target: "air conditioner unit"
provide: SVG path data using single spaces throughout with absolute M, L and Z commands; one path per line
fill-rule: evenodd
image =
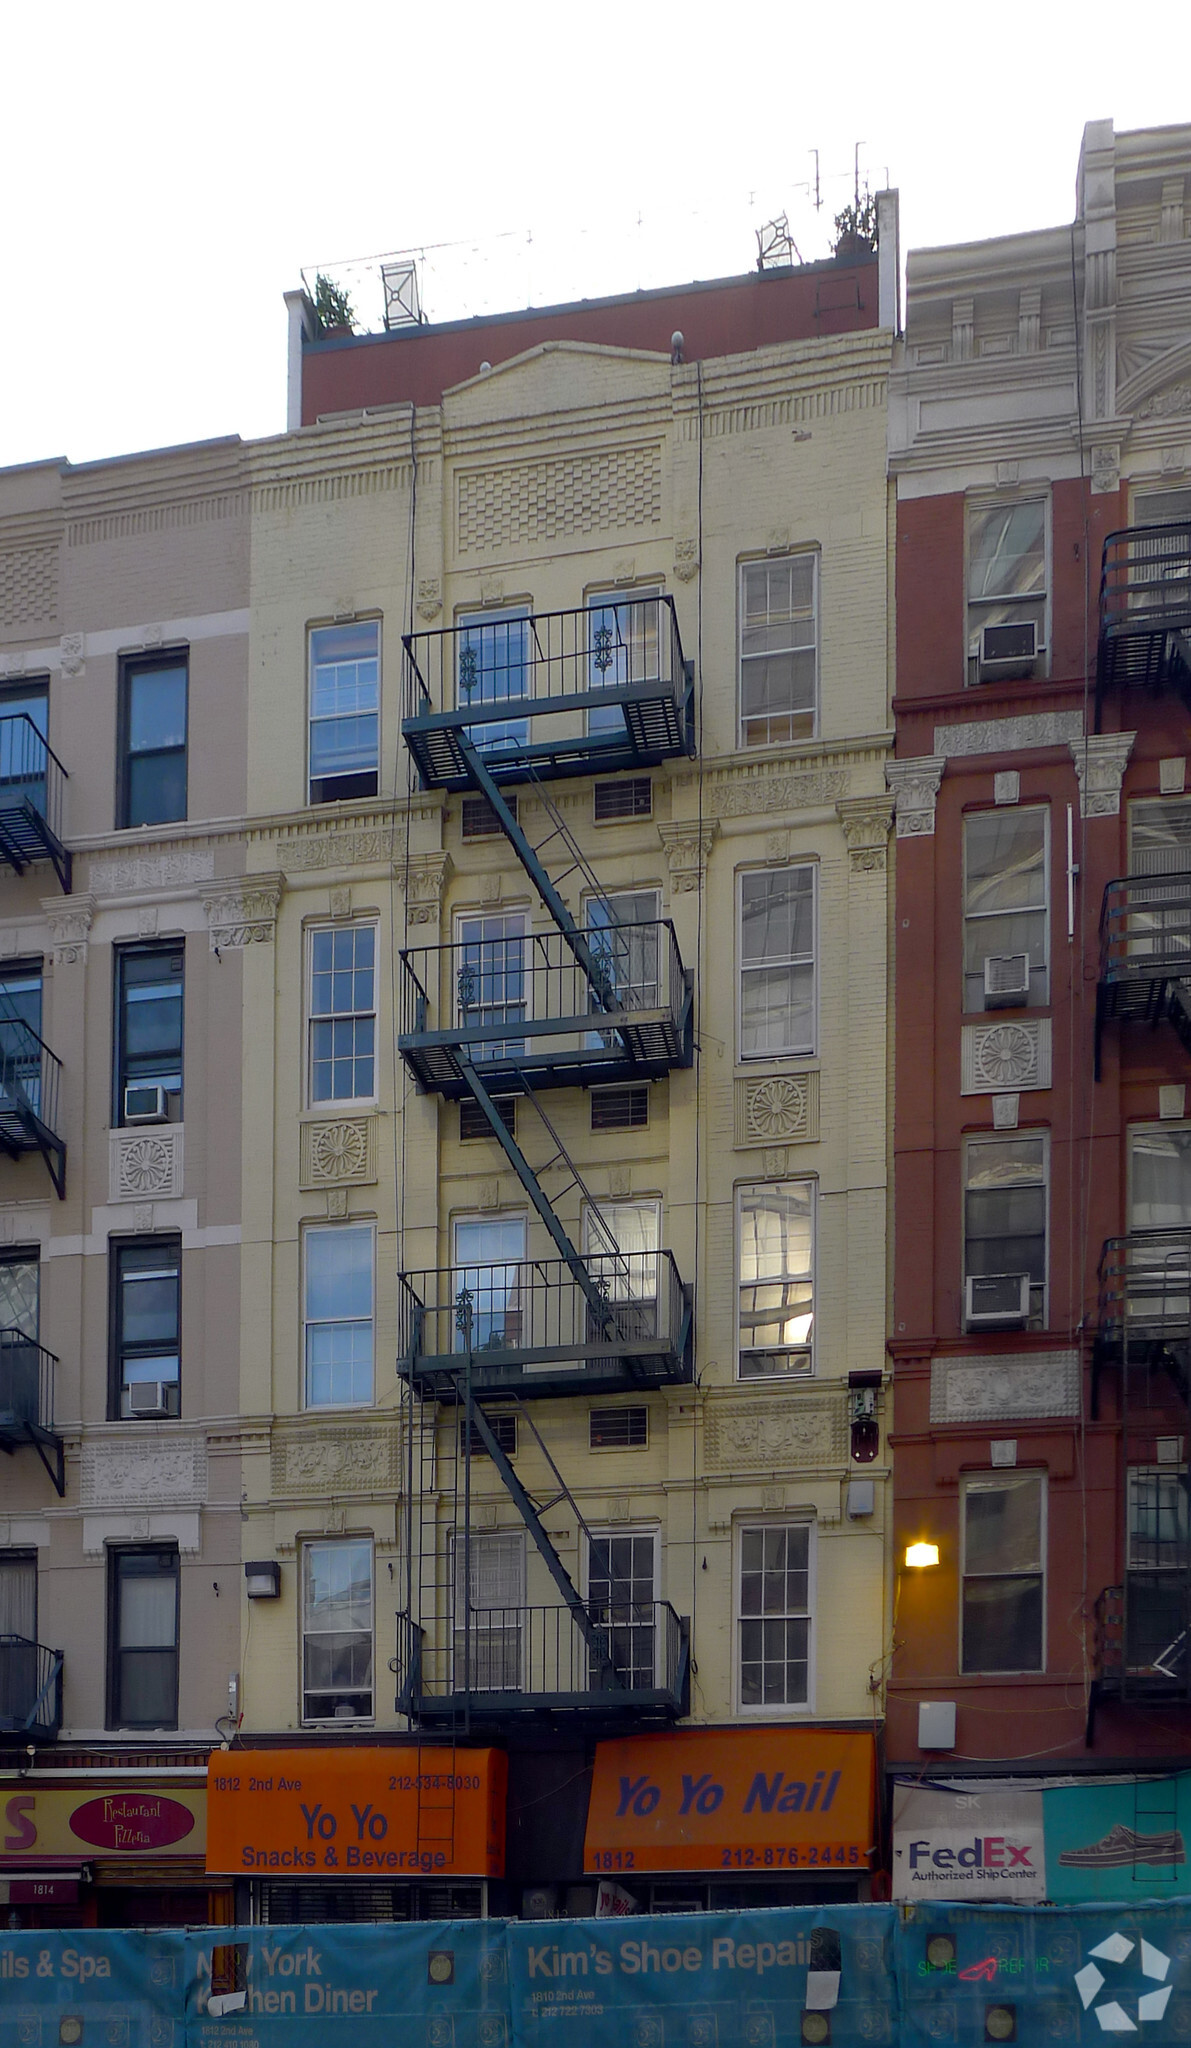
M 986 1010 L 1007 1007 L 1022 1007 L 1028 1002 L 1030 981 L 1029 955 L 1025 953 L 986 956 L 983 965 L 983 982 L 984 1006 Z
M 1031 619 L 985 626 L 980 632 L 979 672 L 983 676 L 1032 674 L 1038 653 L 1036 622 Z
M 1022 1328 L 1029 1321 L 1031 1276 L 1023 1273 L 984 1276 L 970 1275 L 966 1278 L 965 1321 L 969 1329 L 987 1327 Z
M 168 1120 L 167 1091 L 163 1086 L 156 1084 L 128 1084 L 124 1091 L 124 1123 L 128 1125 L 162 1122 Z
M 170 1397 L 176 1387 L 177 1382 L 165 1382 L 158 1380 L 148 1380 L 131 1383 L 125 1391 L 128 1413 L 137 1416 L 169 1414 L 170 1410 Z

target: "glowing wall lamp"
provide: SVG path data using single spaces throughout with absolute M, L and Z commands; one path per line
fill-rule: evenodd
M 937 1544 L 924 1541 L 917 1541 L 908 1546 L 905 1553 L 905 1564 L 907 1568 L 916 1569 L 935 1567 L 939 1565 L 939 1549 Z

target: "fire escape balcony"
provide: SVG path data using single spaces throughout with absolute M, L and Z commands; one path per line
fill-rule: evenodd
M 0 717 L 0 860 L 21 875 L 32 863 L 48 860 L 53 864 L 64 893 L 70 893 L 72 859 L 62 840 L 63 796 L 67 772 L 27 712 Z
M 1094 1602 L 1093 1707 L 1100 1699 L 1115 1698 L 1127 1703 L 1150 1702 L 1165 1704 L 1191 1700 L 1191 1658 L 1188 1654 L 1188 1633 L 1191 1628 L 1191 1575 L 1185 1558 L 1180 1566 L 1128 1570 L 1123 1584 L 1105 1589 Z
M 1098 1270 L 1099 1294 L 1096 1354 L 1099 1361 L 1117 1363 L 1123 1367 L 1160 1365 L 1167 1372 L 1181 1401 L 1188 1397 L 1188 1367 L 1191 1362 L 1191 1226 L 1136 1231 L 1104 1242 Z
M 406 949 L 401 954 L 399 1050 L 423 1088 L 454 1099 L 470 1092 L 463 1065 L 475 1067 L 489 1092 L 650 1080 L 692 1063 L 692 985 L 669 920 L 579 930 L 571 937 L 554 928 L 521 936 Z
M 37 1451 L 60 1498 L 64 1495 L 64 1463 L 63 1440 L 53 1427 L 54 1404 L 53 1399 L 54 1378 L 58 1362 L 54 1355 L 22 1332 L 11 1329 L 0 1330 L 0 1450 L 10 1455 L 23 1446 L 31 1446 Z
M 1099 731 L 1103 696 L 1111 689 L 1138 688 L 1157 695 L 1173 691 L 1191 706 L 1191 521 L 1122 529 L 1106 537 L 1100 587 L 1096 699 L 1096 724 Z
M 63 1655 L 16 1634 L 0 1634 L 0 1733 L 48 1742 L 56 1739 L 62 1723 L 62 1677 Z
M 693 1373 L 692 1299 L 669 1250 L 623 1253 L 609 1250 L 574 1256 L 573 1264 L 561 1258 L 531 1259 L 481 1267 L 452 1267 L 399 1274 L 399 1371 L 420 1394 L 451 1399 L 467 1379 L 476 1398 L 510 1393 L 533 1397 L 630 1391 L 690 1381 Z
M 424 1728 L 488 1725 L 498 1727 L 517 1717 L 581 1714 L 634 1727 L 671 1722 L 689 1712 L 689 1626 L 666 1601 L 627 1600 L 585 1601 L 575 1610 L 563 1605 L 470 1609 L 455 1625 L 445 1624 L 439 1644 L 405 1612 L 397 1615 L 397 1710 Z
M 694 754 L 694 667 L 685 660 L 672 597 L 656 595 L 556 613 L 479 615 L 456 627 L 403 636 L 407 662 L 407 701 L 403 732 L 425 787 L 460 790 L 476 786 L 472 767 L 459 741 L 467 740 L 497 784 L 651 767 L 666 758 Z
M 59 1134 L 59 1105 L 61 1062 L 2 992 L 0 992 L 0 1152 L 14 1160 L 30 1152 L 39 1152 L 44 1159 L 59 1199 L 65 1199 L 66 1144 Z
M 1172 1024 L 1185 1048 L 1191 1052 L 1191 872 L 1127 876 L 1107 884 L 1100 921 L 1101 953 L 1096 1016 L 1096 1072 L 1099 1079 L 1100 1034 L 1103 1023 L 1110 1019 Z

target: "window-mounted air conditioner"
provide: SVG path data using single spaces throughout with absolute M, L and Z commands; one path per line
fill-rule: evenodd
M 978 660 L 978 670 L 981 678 L 1001 676 L 1018 676 L 1032 674 L 1038 655 L 1037 626 L 1033 619 L 985 626 L 981 629 Z
M 133 1416 L 164 1415 L 170 1413 L 170 1401 L 178 1383 L 155 1380 L 133 1382 L 124 1390 L 128 1413 Z
M 985 1010 L 1023 1006 L 1028 1002 L 1030 966 L 1028 953 L 986 956 L 983 965 L 983 989 Z
M 1030 1275 L 1023 1273 L 992 1275 L 969 1275 L 966 1280 L 965 1299 L 965 1322 L 968 1329 L 986 1327 L 1021 1328 L 1027 1324 L 1030 1310 Z
M 127 1084 L 124 1091 L 124 1121 L 126 1125 L 166 1122 L 168 1114 L 167 1091 L 163 1086 L 156 1084 Z

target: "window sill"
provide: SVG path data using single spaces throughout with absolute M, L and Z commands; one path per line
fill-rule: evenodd
M 323 1121 L 342 1114 L 358 1115 L 377 1112 L 379 1108 L 378 1098 L 368 1098 L 329 1100 L 325 1102 L 312 1104 L 300 1114 L 303 1122 L 313 1120 Z

